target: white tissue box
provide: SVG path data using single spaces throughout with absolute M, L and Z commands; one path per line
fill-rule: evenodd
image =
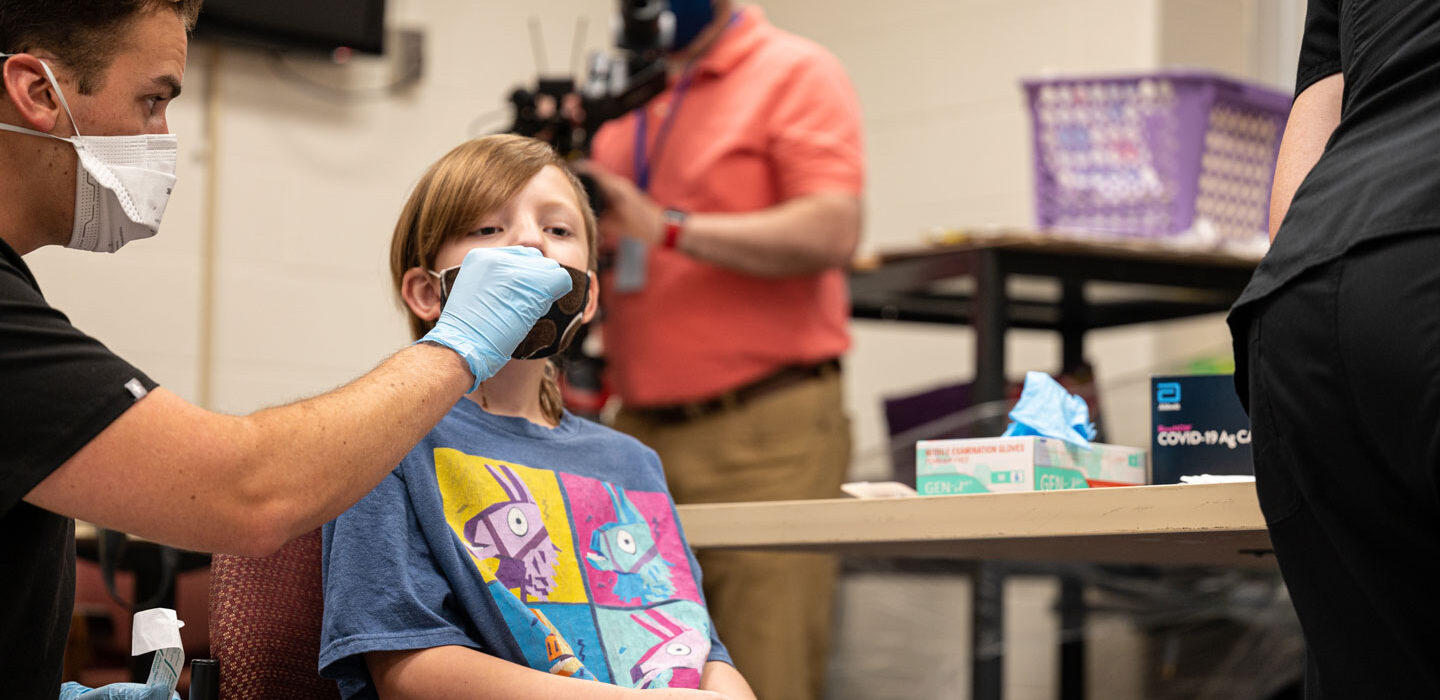
M 1146 449 L 1097 443 L 1081 446 L 1057 439 L 1037 436 L 920 441 L 916 443 L 917 491 L 922 495 L 939 495 L 1054 490 L 1078 488 L 1143 485 L 1148 484 L 1148 453 Z

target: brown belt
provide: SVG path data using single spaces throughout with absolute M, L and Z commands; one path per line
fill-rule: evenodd
M 641 418 L 657 423 L 679 423 L 698 419 L 728 409 L 733 409 L 761 397 L 812 379 L 838 373 L 841 367 L 839 359 L 832 359 L 815 364 L 787 366 L 749 383 L 710 398 L 688 403 L 672 405 L 628 408 L 627 410 Z

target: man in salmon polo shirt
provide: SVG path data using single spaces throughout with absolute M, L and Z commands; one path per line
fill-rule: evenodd
M 693 503 L 838 497 L 850 456 L 849 420 L 844 411 L 839 359 L 849 348 L 846 268 L 860 237 L 864 163 L 859 103 L 839 60 L 815 43 L 773 27 L 759 8 L 720 0 L 669 0 L 675 18 L 668 89 L 641 109 L 605 125 L 593 139 L 593 171 L 608 202 L 600 222 L 602 233 L 616 248 L 615 265 L 602 279 L 606 305 L 605 345 L 613 386 L 624 404 L 614 424 L 658 451 L 676 502 Z M 821 697 L 828 648 L 837 562 L 831 556 L 701 551 L 704 591 L 718 630 L 760 699 L 793 700 Z

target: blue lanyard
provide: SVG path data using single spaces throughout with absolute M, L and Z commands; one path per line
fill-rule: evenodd
M 648 113 L 645 106 L 636 109 L 636 127 L 634 151 L 634 164 L 635 182 L 642 191 L 648 192 L 654 167 L 659 160 L 670 131 L 679 112 L 684 98 L 692 83 L 696 66 L 699 62 L 698 56 L 688 66 L 676 84 L 668 111 L 659 128 L 653 153 L 647 154 Z M 742 14 L 737 10 L 732 13 L 722 34 L 738 22 Z
M 668 112 L 661 124 L 657 134 L 654 152 L 647 157 L 647 148 L 648 118 L 647 109 L 643 106 L 637 109 L 634 161 L 635 182 L 642 191 L 649 191 L 652 169 L 660 156 L 676 117 L 692 81 L 694 68 L 692 64 L 684 73 L 676 84 Z

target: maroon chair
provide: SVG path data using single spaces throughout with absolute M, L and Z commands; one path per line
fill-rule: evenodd
M 210 605 L 211 653 L 220 664 L 220 698 L 224 700 L 267 700 L 297 698 L 321 700 L 340 699 L 335 682 L 319 677 L 317 670 L 323 606 L 321 578 L 321 537 L 318 529 L 291 542 L 272 555 L 261 559 L 217 554 L 212 561 Z

